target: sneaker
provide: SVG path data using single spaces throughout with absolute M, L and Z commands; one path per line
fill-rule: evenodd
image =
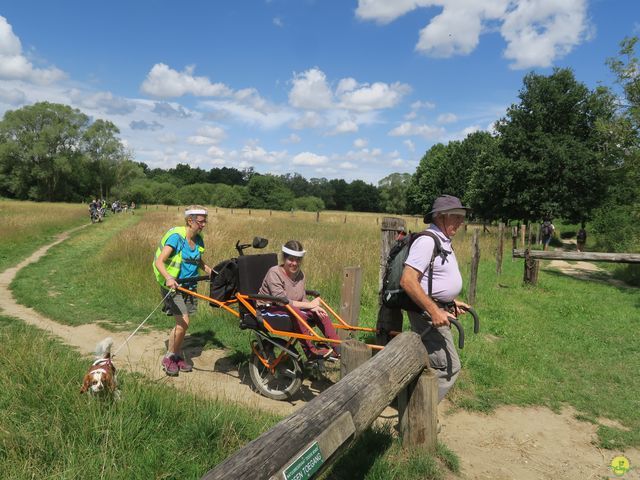
M 306 354 L 309 360 L 313 360 L 326 359 L 330 357 L 333 352 L 331 349 L 327 348 L 315 348 Z
M 193 368 L 184 358 L 180 356 L 176 356 L 175 359 L 176 359 L 176 363 L 178 367 L 180 372 L 191 372 Z
M 178 365 L 174 356 L 163 357 L 162 363 L 162 367 L 165 372 L 168 376 L 178 376 L 180 370 Z

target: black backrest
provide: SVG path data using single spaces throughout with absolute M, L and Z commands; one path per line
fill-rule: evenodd
M 261 254 L 240 256 L 237 258 L 238 272 L 238 292 L 244 294 L 257 294 L 268 270 L 272 267 L 278 264 L 277 253 L 269 253 L 267 254 Z

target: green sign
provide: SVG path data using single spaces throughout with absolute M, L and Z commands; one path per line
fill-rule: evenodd
M 315 442 L 307 449 L 288 467 L 284 471 L 284 480 L 308 480 L 317 472 L 324 462 L 323 457 L 317 442 Z

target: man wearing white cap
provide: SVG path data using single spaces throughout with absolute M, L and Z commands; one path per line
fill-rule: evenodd
M 171 332 L 168 341 L 168 350 L 162 361 L 162 367 L 169 376 L 177 376 L 179 372 L 190 372 L 193 368 L 185 359 L 181 351 L 183 341 L 189 325 L 190 315 L 197 311 L 197 299 L 187 293 L 173 290 L 180 285 L 191 290 L 196 290 L 197 283 L 182 280 L 198 276 L 199 270 L 203 270 L 207 274 L 211 274 L 211 268 L 204 263 L 202 256 L 204 249 L 204 243 L 201 233 L 207 222 L 207 210 L 199 205 L 191 205 L 185 211 L 185 227 L 174 227 L 165 233 L 156 252 L 153 264 L 155 276 L 161 288 L 161 294 L 165 301 L 163 310 L 169 315 L 173 315 L 176 321 L 176 325 Z M 181 283 L 177 283 L 177 278 L 181 278 Z
M 423 341 L 428 352 L 431 368 L 435 369 L 438 378 L 440 402 L 455 382 L 461 368 L 459 357 L 454 344 L 448 317 L 457 316 L 461 309 L 468 309 L 468 305 L 455 299 L 462 289 L 462 279 L 451 243 L 451 239 L 463 223 L 468 207 L 464 207 L 458 198 L 448 195 L 442 195 L 435 200 L 432 209 L 425 217 L 425 223 L 431 219 L 431 224 L 427 230 L 436 235 L 441 247 L 441 254 L 434 259 L 432 272 L 428 272 L 430 263 L 436 247 L 435 239 L 427 235 L 418 237 L 411 246 L 402 275 L 401 286 L 423 313 L 407 311 L 413 332 L 421 334 L 429 329 L 423 337 Z

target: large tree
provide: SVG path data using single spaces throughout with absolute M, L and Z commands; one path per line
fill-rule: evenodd
M 379 181 L 378 186 L 380 194 L 380 206 L 382 211 L 386 213 L 401 214 L 406 212 L 407 208 L 407 192 L 411 179 L 411 174 L 407 173 L 392 173 Z
M 603 140 L 600 122 L 606 122 L 614 117 L 615 107 L 611 93 L 606 89 L 601 87 L 591 92 L 584 84 L 577 81 L 570 69 L 555 69 L 552 75 L 547 76 L 531 73 L 525 76 L 524 85 L 519 95 L 520 103 L 512 105 L 508 110 L 506 116 L 497 123 L 496 128 L 499 133 L 501 150 L 508 161 L 508 175 L 503 175 L 502 193 L 509 196 L 501 199 L 511 208 L 507 213 L 510 218 L 528 220 L 540 219 L 546 216 L 559 216 L 575 221 L 588 217 L 591 211 L 601 204 L 606 194 L 610 170 L 607 157 L 600 149 Z
M 117 136 L 120 132 L 116 125 L 109 121 L 98 119 L 89 126 L 85 131 L 83 135 L 83 139 L 85 143 L 84 149 L 90 160 L 91 168 L 91 172 L 98 188 L 97 195 L 101 198 L 106 198 L 110 196 L 110 190 L 117 183 L 118 168 L 119 164 L 128 158 L 123 145 Z
M 87 187 L 81 183 L 88 179 L 82 174 L 85 168 L 81 142 L 82 134 L 88 123 L 88 117 L 78 110 L 65 105 L 42 102 L 13 111 L 7 111 L 0 123 L 0 188 L 0 194 L 22 199 L 57 201 L 64 200 L 77 200 L 82 197 L 78 192 Z

